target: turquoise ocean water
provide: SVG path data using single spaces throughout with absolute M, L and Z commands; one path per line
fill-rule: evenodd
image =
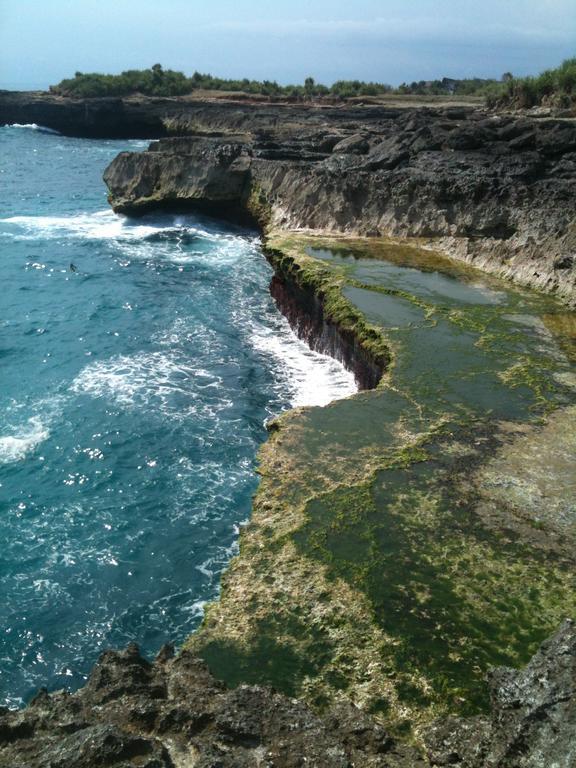
M 271 273 L 255 233 L 194 216 L 152 216 L 133 221 L 115 215 L 108 209 L 102 171 L 119 151 L 145 149 L 143 141 L 96 141 L 65 138 L 30 126 L 0 128 L 0 494 L 0 702 L 13 706 L 27 700 L 39 686 L 74 688 L 81 684 L 100 650 L 135 640 L 151 655 L 166 641 L 180 642 L 200 624 L 204 603 L 217 597 L 220 574 L 236 550 L 239 527 L 248 517 L 256 485 L 255 454 L 266 435 L 264 420 L 294 405 L 323 403 L 356 390 L 353 379 L 337 362 L 309 350 L 294 335 L 268 295 Z

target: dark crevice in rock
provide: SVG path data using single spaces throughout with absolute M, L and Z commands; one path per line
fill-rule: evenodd
M 361 346 L 353 331 L 340 328 L 337 324 L 326 319 L 321 298 L 308 288 L 303 288 L 285 274 L 275 274 L 271 281 L 270 290 L 278 308 L 287 319 L 299 338 L 303 340 L 315 351 L 329 355 L 339 361 L 349 370 L 353 372 L 360 390 L 374 389 L 384 374 L 384 367 L 371 357 Z

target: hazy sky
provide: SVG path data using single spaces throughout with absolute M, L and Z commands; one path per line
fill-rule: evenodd
M 195 70 L 225 76 L 275 79 L 281 83 L 300 82 L 308 75 L 328 84 L 339 78 L 374 80 L 391 83 L 447 76 L 499 76 L 507 70 L 517 74 L 536 73 L 576 54 L 576 0 L 354 0 L 266 0 L 0 0 L 0 88 L 43 88 L 79 71 L 119 72 L 124 69 L 146 67 L 156 63 L 191 74 Z

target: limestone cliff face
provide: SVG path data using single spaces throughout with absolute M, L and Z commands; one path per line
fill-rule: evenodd
M 105 176 L 116 212 L 141 213 L 156 207 L 166 208 L 190 205 L 216 213 L 233 214 L 246 209 L 243 203 L 248 192 L 248 172 L 250 164 L 247 147 L 241 143 L 202 139 L 169 139 L 169 151 L 165 151 L 166 139 L 152 146 L 151 151 L 140 154 L 124 152 L 120 154 L 106 171 Z
M 561 121 L 489 116 L 473 111 L 419 109 L 375 117 L 373 109 L 363 122 L 347 120 L 305 121 L 279 129 L 275 122 L 265 134 L 261 124 L 247 142 L 236 135 L 190 139 L 162 139 L 145 153 L 119 156 L 104 173 L 113 207 L 121 213 L 139 213 L 152 205 L 215 208 L 225 199 L 229 206 L 250 211 L 264 224 L 287 229 L 308 229 L 374 236 L 383 235 L 420 239 L 435 249 L 526 285 L 558 294 L 569 303 L 576 303 L 576 123 Z

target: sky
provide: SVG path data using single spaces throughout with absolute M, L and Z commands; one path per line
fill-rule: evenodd
M 371 80 L 393 84 L 446 77 L 497 77 L 510 70 L 515 75 L 535 74 L 576 54 L 576 0 L 353 0 L 137 0 L 0 0 L 0 89 L 43 89 L 78 71 L 115 73 L 129 68 L 146 68 L 155 63 L 190 74 L 196 70 L 223 77 L 244 77 L 275 80 L 282 84 L 301 83 L 308 75 L 328 85 L 338 79 Z

